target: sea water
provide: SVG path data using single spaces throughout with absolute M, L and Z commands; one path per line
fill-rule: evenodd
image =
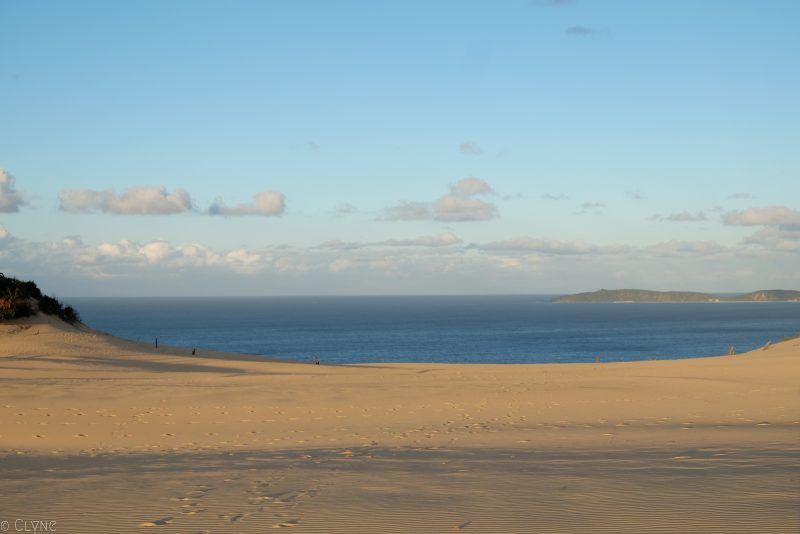
M 552 296 L 531 295 L 523 296 L 266 297 L 232 298 L 71 298 L 65 301 L 78 309 L 85 324 L 125 339 L 183 347 L 236 352 L 305 361 L 317 358 L 326 363 L 407 362 L 492 363 L 592 362 L 599 357 L 603 361 L 622 361 L 683 358 L 726 354 L 732 346 L 740 353 L 800 332 L 800 303 L 699 303 L 551 304 Z

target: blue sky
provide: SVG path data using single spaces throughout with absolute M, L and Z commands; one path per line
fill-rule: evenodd
M 796 29 L 800 5 L 793 1 L 688 1 L 320 2 L 0 2 L 0 254 L 2 271 L 37 280 L 61 295 L 195 294 L 557 293 L 613 286 L 728 291 L 800 286 L 800 149 L 800 41 Z

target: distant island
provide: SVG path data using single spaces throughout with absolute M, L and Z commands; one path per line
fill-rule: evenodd
M 634 289 L 627 289 L 611 290 L 601 289 L 601 290 L 561 296 L 553 299 L 554 303 L 622 303 L 629 302 L 652 303 L 683 302 L 800 302 L 800 291 L 790 290 L 760 290 L 733 296 L 721 296 L 698 292 L 657 291 Z

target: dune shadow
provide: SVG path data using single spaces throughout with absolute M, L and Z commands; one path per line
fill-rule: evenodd
M 245 369 L 215 365 L 208 365 L 166 362 L 153 360 L 140 360 L 124 358 L 118 358 L 91 356 L 82 356 L 78 358 L 55 358 L 45 355 L 35 355 L 31 356 L 17 356 L 7 358 L 13 361 L 31 361 L 80 366 L 107 366 L 130 370 L 132 369 L 155 372 L 197 372 L 239 374 L 249 373 Z
M 719 474 L 771 473 L 795 476 L 799 473 L 800 449 L 796 448 L 652 449 L 624 450 L 543 450 L 403 447 L 391 448 L 365 446 L 361 447 L 294 449 L 270 451 L 259 450 L 167 452 L 56 456 L 50 455 L 14 455 L 0 456 L 4 480 L 21 480 L 40 477 L 45 473 L 48 478 L 71 478 L 130 473 L 132 468 L 138 473 L 179 474 L 297 469 L 325 470 L 333 469 L 339 472 L 377 471 L 390 475 L 403 472 L 427 473 L 433 476 L 454 474 L 455 466 L 474 472 L 489 472 L 498 474 L 536 476 L 565 475 L 578 472 L 585 476 L 660 476 L 682 474 L 687 465 L 702 466 Z M 721 450 L 727 451 L 722 457 L 717 452 Z

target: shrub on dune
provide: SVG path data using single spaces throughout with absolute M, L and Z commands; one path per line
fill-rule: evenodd
M 35 313 L 34 302 L 37 309 L 45 314 L 58 316 L 63 320 L 72 324 L 80 322 L 80 318 L 78 312 L 70 306 L 65 306 L 59 299 L 43 294 L 34 281 L 22 281 L 12 277 L 8 277 L 0 272 L 0 320 L 12 319 L 31 316 Z

